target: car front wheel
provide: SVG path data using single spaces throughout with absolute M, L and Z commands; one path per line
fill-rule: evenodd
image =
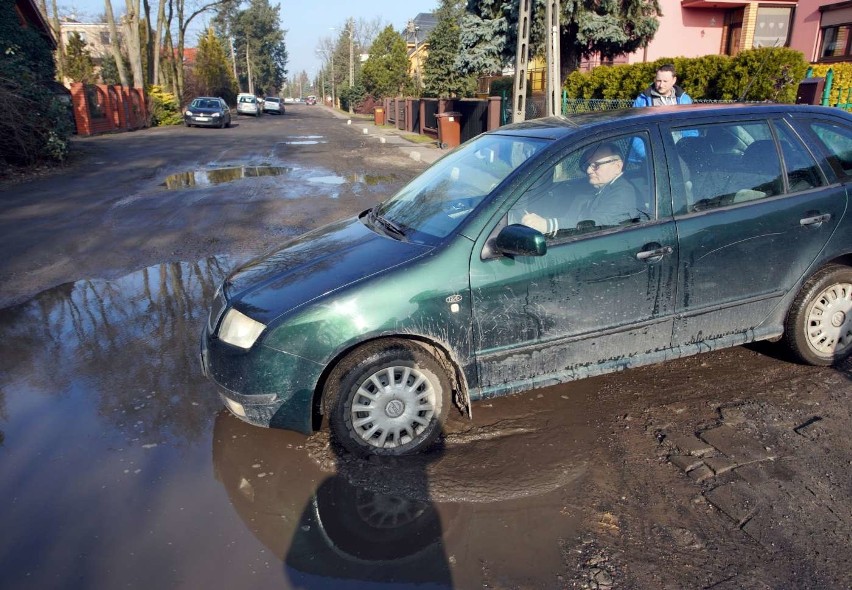
M 788 315 L 785 327 L 785 340 L 787 345 L 798 358 L 809 364 L 827 366 L 841 361 L 852 353 L 852 268 L 839 265 L 830 265 L 813 275 L 804 285 L 797 296 Z
M 451 380 L 443 364 L 425 347 L 417 343 L 400 340 L 389 340 L 368 344 L 343 360 L 332 374 L 325 393 L 334 397 L 335 403 L 330 422 L 333 436 L 349 451 L 360 456 L 375 455 L 396 456 L 416 453 L 428 447 L 439 435 L 448 410 L 451 386 Z

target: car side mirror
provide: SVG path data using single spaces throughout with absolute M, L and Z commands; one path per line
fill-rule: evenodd
M 547 250 L 546 240 L 543 234 L 536 230 L 527 226 L 519 224 L 512 224 L 503 228 L 497 236 L 495 240 L 495 247 L 502 254 L 506 256 L 542 256 L 546 254 Z

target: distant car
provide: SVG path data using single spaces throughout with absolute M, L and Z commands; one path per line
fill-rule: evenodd
M 263 111 L 270 113 L 285 114 L 285 108 L 283 103 L 281 99 L 277 97 L 265 97 L 263 105 Z
M 308 96 L 306 100 L 306 104 L 309 105 L 315 105 L 317 101 L 316 96 Z
M 285 103 L 295 103 L 296 101 L 296 99 L 292 97 L 288 97 L 284 98 L 284 100 Z
M 259 102 L 257 97 L 251 94 L 241 94 L 238 95 L 237 102 L 237 115 L 251 115 L 257 117 L 261 115 L 263 108 Z
M 187 127 L 197 126 L 224 127 L 230 127 L 231 123 L 231 114 L 230 109 L 227 104 L 223 99 L 216 97 L 196 97 L 187 108 L 184 114 L 184 120 Z
M 354 217 L 315 230 L 234 271 L 217 290 L 202 341 L 202 365 L 232 413 L 252 424 L 309 432 L 326 419 L 336 440 L 356 454 L 399 455 L 423 449 L 438 437 L 452 404 L 468 411 L 472 402 L 755 341 L 781 341 L 800 362 L 825 366 L 840 363 L 852 354 L 852 219 L 847 192 L 852 176 L 852 116 L 838 108 L 768 104 L 764 105 L 702 105 L 621 110 L 541 119 L 505 126 L 472 139 L 443 157 L 391 198 Z

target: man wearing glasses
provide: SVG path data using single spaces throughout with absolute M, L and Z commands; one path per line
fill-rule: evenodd
M 620 151 L 616 145 L 611 143 L 605 143 L 593 147 L 586 151 L 579 160 L 579 167 L 585 171 L 589 184 L 595 189 L 592 195 L 556 195 L 547 208 L 551 211 L 527 212 L 521 217 L 520 222 L 539 231 L 547 236 L 555 236 L 560 229 L 589 228 L 587 229 L 618 225 L 635 217 L 637 209 L 636 191 L 632 184 L 622 176 L 624 164 Z M 560 211 L 553 215 L 554 210 Z

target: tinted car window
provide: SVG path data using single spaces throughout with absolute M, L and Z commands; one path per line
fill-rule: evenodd
M 636 224 L 654 218 L 655 202 L 650 164 L 650 146 L 647 134 L 638 133 L 598 142 L 572 152 L 545 173 L 530 187 L 509 212 L 508 224 L 520 223 L 541 231 L 550 242 L 616 226 Z
M 825 185 L 824 179 L 814 158 L 789 127 L 785 124 L 780 124 L 776 126 L 778 133 L 784 162 L 786 167 L 787 181 L 789 192 L 797 192 Z
M 681 169 L 683 186 L 678 188 L 686 195 L 687 211 L 700 211 L 778 195 L 784 192 L 779 155 L 768 122 L 756 122 L 744 122 L 675 129 L 671 132 Z
M 852 130 L 836 125 L 824 122 L 814 122 L 809 125 L 813 131 L 821 142 L 827 148 L 832 160 L 836 161 L 839 167 L 847 176 L 852 174 Z

